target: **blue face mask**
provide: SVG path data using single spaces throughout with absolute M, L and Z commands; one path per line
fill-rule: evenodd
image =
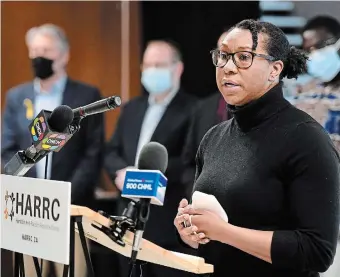
M 309 61 L 307 63 L 308 73 L 312 76 L 319 79 L 323 82 L 328 82 L 334 79 L 340 71 L 340 57 L 338 53 L 339 45 L 340 40 L 333 45 L 328 46 L 321 49 L 316 50 L 311 53 L 309 57 Z
M 314 77 L 308 74 L 302 74 L 298 76 L 295 82 L 295 84 L 302 86 L 306 85 L 307 84 L 315 79 Z
M 157 68 L 147 68 L 149 69 L 145 69 L 142 73 L 141 82 L 142 84 L 149 93 L 153 95 L 161 94 L 168 91 L 172 88 L 172 72 L 170 68 L 163 69 Z

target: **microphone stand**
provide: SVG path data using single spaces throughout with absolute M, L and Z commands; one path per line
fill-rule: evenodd
M 50 161 L 49 161 L 48 157 L 49 153 L 47 153 L 46 157 L 45 166 L 45 170 L 44 179 L 47 180 L 48 178 L 48 165 Z M 43 259 L 41 259 L 40 263 L 40 271 L 39 273 L 39 269 L 37 266 L 36 268 L 36 272 L 38 277 L 41 277 L 42 276 L 43 268 Z M 36 257 L 33 257 L 34 263 L 37 264 L 37 261 L 35 261 Z
M 50 162 L 48 158 L 50 151 L 45 151 L 37 153 L 33 145 L 25 151 L 19 151 L 13 156 L 13 161 L 17 160 L 17 162 L 12 164 L 12 163 L 8 163 L 4 166 L 4 170 L 6 174 L 17 176 L 24 176 L 28 170 L 41 160 L 46 156 L 45 168 L 44 175 L 44 179 L 47 179 L 48 165 Z M 23 254 L 19 253 L 15 253 L 15 267 L 16 275 L 20 270 L 24 272 L 24 265 Z M 79 131 L 80 127 L 80 122 L 82 118 L 75 118 L 68 127 L 72 135 Z M 34 265 L 35 265 L 36 273 L 38 277 L 42 277 L 43 267 L 43 259 L 41 259 L 39 268 L 39 263 L 37 257 L 33 257 Z M 23 164 L 21 168 L 24 169 L 15 171 L 11 170 L 11 165 L 18 165 L 19 160 L 21 160 Z
M 4 166 L 3 170 L 5 175 L 20 176 L 24 176 L 27 172 L 29 170 L 37 163 L 50 153 L 52 151 L 46 150 L 37 152 L 33 144 L 25 150 L 21 150 L 16 153 Z M 82 118 L 78 117 L 71 122 L 71 124 L 67 127 L 72 136 L 79 131 L 80 127 L 80 123 Z
M 147 198 L 145 199 L 140 199 L 139 203 L 138 204 L 138 213 L 136 223 L 135 231 L 132 249 L 130 260 L 130 266 L 129 270 L 128 277 L 132 277 L 137 258 L 138 253 L 140 246 L 147 221 L 149 217 L 150 211 L 150 203 L 151 199 Z
M 149 217 L 150 209 L 150 205 L 151 199 L 140 199 L 140 202 L 130 201 L 128 205 L 123 212 L 122 216 L 111 216 L 102 211 L 99 211 L 100 214 L 110 219 L 111 222 L 110 227 L 100 226 L 100 227 L 95 224 L 91 226 L 99 230 L 105 234 L 113 241 L 124 248 L 126 245 L 123 238 L 127 230 L 129 230 L 134 233 L 134 237 L 131 255 L 130 257 L 128 277 L 132 277 L 134 270 L 140 245 L 142 239 L 145 226 Z

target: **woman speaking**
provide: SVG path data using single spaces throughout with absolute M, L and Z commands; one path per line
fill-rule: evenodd
M 182 240 L 185 244 L 198 249 L 198 255 L 214 265 L 213 277 L 247 277 L 251 276 L 272 277 L 310 277 L 319 276 L 318 272 L 325 272 L 333 261 L 339 230 L 339 157 L 328 135 L 316 121 L 305 113 L 295 108 L 283 98 L 282 85 L 282 77 L 295 78 L 306 70 L 307 57 L 295 48 L 291 48 L 285 35 L 280 29 L 269 23 L 244 20 L 229 30 L 219 49 L 211 51 L 213 63 L 216 67 L 216 79 L 218 87 L 233 114 L 233 119 L 224 122 L 210 129 L 203 138 L 197 153 L 196 162 L 197 166 L 194 190 L 214 195 L 228 215 L 228 223 L 210 211 L 194 209 L 185 198 L 179 205 L 179 211 L 174 222 Z

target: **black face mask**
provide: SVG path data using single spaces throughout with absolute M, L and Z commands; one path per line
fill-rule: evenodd
M 52 68 L 53 60 L 42 57 L 37 57 L 31 60 L 34 73 L 35 76 L 43 80 L 48 78 L 52 76 L 54 73 L 53 69 Z

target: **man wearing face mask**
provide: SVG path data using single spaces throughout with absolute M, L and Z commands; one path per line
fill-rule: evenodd
M 290 99 L 296 107 L 308 113 L 321 124 L 330 135 L 338 151 L 340 152 L 340 50 L 340 23 L 334 18 L 326 16 L 320 16 L 312 19 L 307 23 L 302 32 L 303 40 L 303 49 L 309 52 L 308 70 L 308 74 L 300 76 L 293 85 L 294 89 L 294 96 Z M 321 274 L 324 277 L 335 277 L 340 276 L 340 239 L 339 237 L 337 251 L 333 264 L 326 273 Z
M 309 53 L 309 60 L 307 64 L 308 70 L 308 74 L 300 75 L 296 81 L 287 84 L 287 88 L 292 96 L 288 98 L 296 107 L 307 112 L 321 124 L 329 133 L 336 147 L 340 152 L 340 124 L 338 123 L 340 118 L 340 24 L 336 19 L 326 16 L 319 16 L 308 21 L 302 32 L 303 40 L 303 49 Z
M 181 88 L 180 81 L 183 70 L 183 65 L 180 52 L 174 44 L 166 41 L 150 41 L 147 46 L 143 56 L 141 80 L 142 84 L 149 94 L 138 97 L 125 104 L 121 109 L 121 113 L 114 133 L 106 148 L 105 166 L 114 183 L 118 189 L 122 190 L 125 174 L 127 168 L 136 166 L 139 153 L 143 146 L 150 141 L 155 141 L 164 145 L 167 149 L 169 157 L 167 170 L 165 174 L 168 179 L 168 184 L 165 199 L 164 206 L 151 205 L 150 216 L 143 237 L 169 250 L 184 251 L 177 239 L 176 233 L 172 225 L 171 219 L 177 212 L 177 203 L 185 194 L 186 189 L 181 182 L 181 174 L 183 170 L 183 165 L 181 159 L 185 137 L 189 127 L 190 115 L 196 105 L 196 99 L 184 93 Z M 153 277 L 160 277 L 186 275 L 186 273 L 155 265 L 148 264 L 143 266 L 143 275 Z M 121 257 L 121 277 L 128 276 L 128 267 L 129 259 Z M 129 200 L 121 198 L 118 213 L 121 214 Z
M 34 80 L 12 88 L 6 95 L 6 101 L 3 119 L 1 143 L 1 158 L 2 164 L 7 163 L 17 151 L 27 149 L 32 143 L 30 134 L 28 130 L 28 126 L 36 115 L 43 109 L 52 111 L 58 106 L 63 104 L 75 108 L 97 101 L 101 99 L 100 93 L 98 89 L 89 85 L 70 79 L 65 71 L 69 58 L 69 44 L 67 38 L 62 29 L 52 24 L 46 24 L 30 29 L 26 35 L 26 42 L 34 76 Z M 47 178 L 52 180 L 67 181 L 72 183 L 71 194 L 71 200 L 72 204 L 87 206 L 91 207 L 94 200 L 94 189 L 99 177 L 103 159 L 104 133 L 103 115 L 99 114 L 84 119 L 81 123 L 80 131 L 73 136 L 60 152 L 55 152 L 48 155 Z M 86 269 L 84 256 L 78 234 L 76 232 L 75 237 L 76 246 L 75 251 L 75 275 L 81 277 L 86 276 Z M 27 173 L 27 177 L 45 178 L 45 169 L 46 159 L 43 159 Z M 31 257 L 25 257 L 25 268 L 27 276 L 36 276 L 34 265 Z M 47 276 L 51 264 L 44 260 L 43 267 L 43 276 Z M 55 264 L 57 277 L 62 277 L 63 265 Z

